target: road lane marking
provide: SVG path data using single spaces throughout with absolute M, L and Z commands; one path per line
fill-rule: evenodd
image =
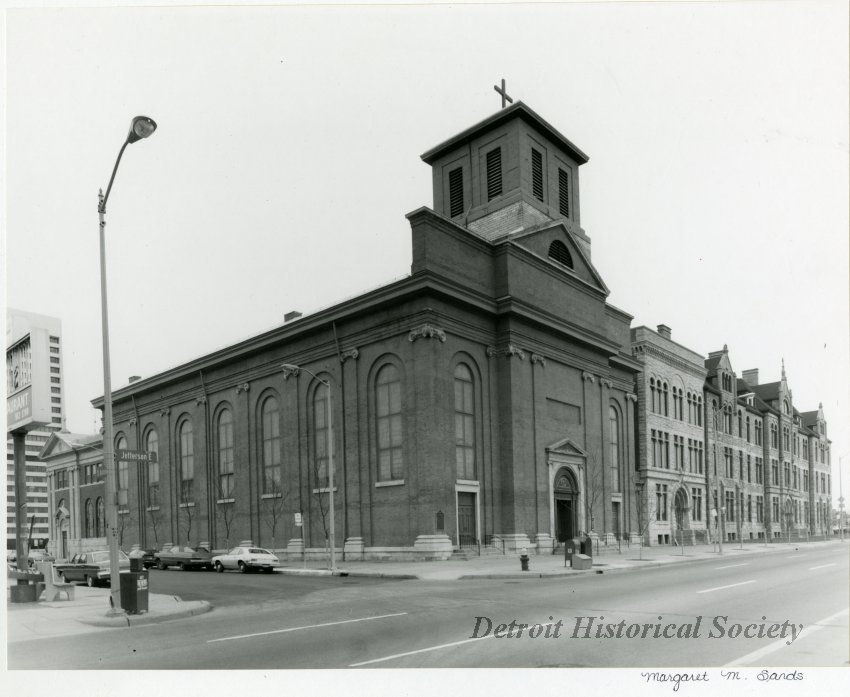
M 809 570 L 816 570 L 829 567 L 834 566 L 837 564 L 835 563 L 827 563 L 829 564 L 825 564 L 813 567 L 810 567 Z
M 435 646 L 388 656 L 348 665 L 348 667 L 357 667 L 391 660 L 417 654 L 461 645 L 486 639 L 493 638 L 493 634 L 488 636 L 473 638 Z
M 749 664 L 756 664 L 761 658 L 782 648 L 788 645 L 786 639 L 780 639 L 741 657 L 729 663 L 724 667 L 730 667 L 741 666 Z M 828 626 L 830 622 L 850 612 L 850 608 L 846 608 L 801 630 L 800 635 L 795 642 L 820 630 Z
M 792 555 L 788 557 L 789 559 L 800 558 L 807 556 L 806 554 L 799 554 L 797 555 Z
M 735 587 L 745 585 L 752 583 L 755 583 L 755 580 L 751 580 L 743 582 L 702 590 L 697 592 L 697 594 L 706 593 Z
M 716 567 L 715 570 L 720 570 L 738 567 L 748 565 L 748 563 L 742 563 L 738 564 L 728 565 L 720 567 Z
M 205 641 L 208 643 L 212 643 L 275 634 L 292 632 L 302 630 L 318 628 L 338 625 L 402 616 L 407 615 L 407 612 L 398 613 L 340 621 L 276 630 L 243 635 L 219 638 Z

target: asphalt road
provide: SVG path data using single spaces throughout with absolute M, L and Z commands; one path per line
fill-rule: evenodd
M 39 640 L 36 652 L 28 641 L 8 646 L 10 668 L 44 667 L 43 654 L 47 651 L 55 668 L 214 669 L 469 667 L 766 666 L 848 666 L 848 558 L 846 546 L 834 544 L 766 555 L 727 555 L 714 561 L 663 567 L 638 572 L 541 579 L 431 582 L 177 572 L 152 572 L 151 584 L 155 592 L 174 592 L 188 599 L 205 597 L 216 604 L 215 611 L 192 619 L 80 635 L 72 640 Z M 519 631 L 501 627 L 512 623 L 532 626 Z

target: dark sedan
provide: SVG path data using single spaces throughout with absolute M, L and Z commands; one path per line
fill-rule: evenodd
M 178 545 L 161 550 L 155 554 L 155 564 L 157 569 L 164 570 L 171 566 L 175 566 L 181 570 L 200 569 L 212 569 L 211 555 L 210 551 L 203 547 L 193 548 L 186 546 Z
M 110 577 L 110 555 L 108 550 L 101 550 L 74 555 L 70 562 L 57 564 L 54 567 L 56 573 L 67 582 L 84 582 L 90 587 L 103 581 L 108 582 Z M 123 551 L 119 550 L 119 571 L 129 571 L 130 559 Z

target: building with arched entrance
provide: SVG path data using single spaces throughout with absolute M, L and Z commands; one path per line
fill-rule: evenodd
M 299 554 L 302 546 L 321 551 L 328 531 L 329 469 L 334 468 L 335 536 L 341 551 L 353 558 L 447 558 L 455 547 L 488 545 L 550 552 L 557 537 L 592 530 L 602 535 L 626 535 L 637 530 L 633 491 L 635 440 L 634 382 L 639 365 L 629 354 L 631 316 L 606 302 L 609 291 L 591 260 L 591 240 L 581 226 L 579 169 L 588 157 L 530 108 L 518 101 L 421 155 L 432 171 L 433 206 L 408 213 L 413 257 L 408 277 L 311 315 L 295 317 L 274 330 L 113 390 L 115 447 L 157 452 L 155 466 L 117 463 L 124 543 L 207 542 L 218 549 L 241 539 Z M 69 456 L 47 448 L 52 470 L 78 467 Z M 294 514 L 303 514 L 304 528 L 294 527 Z

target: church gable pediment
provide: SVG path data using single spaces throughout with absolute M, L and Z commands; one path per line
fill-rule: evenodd
M 518 234 L 510 240 L 544 259 L 556 269 L 567 275 L 577 278 L 606 295 L 610 293 L 601 276 L 590 261 L 583 248 L 577 241 L 576 237 L 563 222 L 559 222 L 544 228 Z
M 559 455 L 586 458 L 587 455 L 585 451 L 569 438 L 564 438 L 548 446 L 546 450 L 549 455 Z
M 71 447 L 61 439 L 54 433 L 49 438 L 39 455 L 40 459 L 44 459 L 55 456 L 61 455 L 72 451 Z

